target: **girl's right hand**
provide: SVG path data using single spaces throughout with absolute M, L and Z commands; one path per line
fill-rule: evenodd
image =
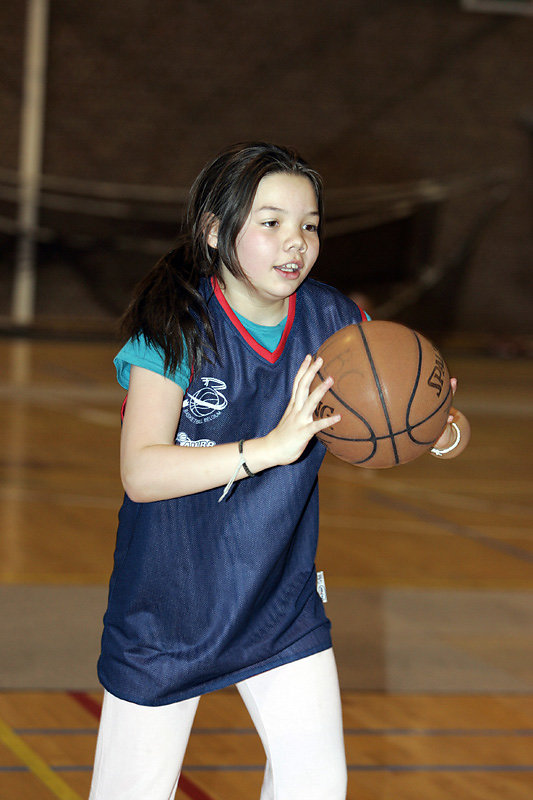
M 313 361 L 309 354 L 304 360 L 295 377 L 290 401 L 279 423 L 265 438 L 265 442 L 271 451 L 273 463 L 280 465 L 292 463 L 300 457 L 312 437 L 324 428 L 334 425 L 341 419 L 340 414 L 318 420 L 314 420 L 313 413 L 317 406 L 333 383 L 333 379 L 328 377 L 310 393 L 310 387 L 313 380 L 323 363 L 322 358 L 318 357 Z

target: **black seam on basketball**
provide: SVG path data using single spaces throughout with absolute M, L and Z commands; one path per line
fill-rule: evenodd
M 385 416 L 387 427 L 389 431 L 391 443 L 392 444 L 395 463 L 399 465 L 399 458 L 393 431 L 387 406 L 379 378 L 364 331 L 361 326 L 358 326 L 358 330 L 362 339 L 365 349 L 372 371 L 374 379 L 378 392 L 383 412 Z
M 343 406 L 355 416 L 359 419 L 365 424 L 372 436 L 374 436 L 372 429 L 367 420 L 358 412 L 352 407 L 342 398 L 337 394 L 333 388 L 329 388 L 328 393 L 330 394 Z M 320 371 L 317 372 L 317 376 L 323 381 L 326 380 Z
M 365 424 L 371 435 L 369 439 L 361 438 L 342 437 L 335 434 L 328 433 L 326 429 L 321 430 L 321 435 L 326 435 L 339 440 L 346 441 L 361 442 L 378 440 L 379 441 L 391 438 L 391 435 L 396 437 L 406 433 L 410 436 L 410 432 L 421 426 L 431 419 L 443 409 L 446 405 L 451 406 L 451 388 L 449 388 L 447 393 L 440 404 L 427 416 L 413 424 L 406 420 L 406 424 L 404 428 L 395 431 L 391 434 L 386 434 L 378 436 L 374 433 L 367 420 L 336 393 L 332 387 L 327 391 L 342 405 L 362 422 Z M 325 379 L 322 373 L 318 370 L 317 375 L 321 380 Z M 423 442 L 413 439 L 413 442 L 417 444 L 426 444 L 430 442 Z
M 418 353 L 418 359 L 417 372 L 411 395 L 407 405 L 405 422 L 407 434 L 413 443 L 423 446 L 434 443 L 431 441 L 424 441 L 416 439 L 412 434 L 414 430 L 422 425 L 436 415 L 446 404 L 451 392 L 451 387 L 448 387 L 448 391 L 438 407 L 431 412 L 427 417 L 414 424 L 410 423 L 411 410 L 420 380 L 422 365 L 422 345 L 418 334 L 414 331 L 412 331 L 417 343 Z
M 418 356 L 417 371 L 411 394 L 406 410 L 405 422 L 409 437 L 411 438 L 411 428 L 409 420 L 410 416 L 410 412 L 418 386 L 420 380 L 422 359 L 422 346 L 419 337 L 415 331 L 412 331 L 417 344 Z
M 357 439 L 346 437 L 342 437 L 328 432 L 324 428 L 320 433 L 321 436 L 325 436 L 340 441 L 363 442 L 371 442 L 373 446 L 371 454 L 367 458 L 355 463 L 362 463 L 374 457 L 377 449 L 377 437 L 366 419 L 340 397 L 331 386 L 328 391 L 336 400 L 356 417 L 365 425 L 369 432 L 370 436 L 368 439 Z M 318 369 L 317 375 L 323 382 L 325 379 L 322 373 Z
M 433 441 L 424 441 L 416 439 L 411 432 L 418 428 L 434 417 L 436 414 L 440 413 L 443 408 L 448 405 L 446 416 L 448 415 L 452 400 L 451 396 L 451 387 L 447 394 L 439 406 L 426 417 L 414 424 L 408 424 L 406 430 L 413 443 L 422 445 L 433 444 Z

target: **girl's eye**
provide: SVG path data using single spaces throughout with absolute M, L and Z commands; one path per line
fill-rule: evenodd
M 264 222 L 263 221 L 263 226 L 267 227 L 268 228 L 273 228 L 277 226 L 279 224 L 277 220 L 269 220 Z
M 318 228 L 318 225 L 313 223 L 309 223 L 305 225 L 304 224 L 304 229 L 309 232 L 317 232 Z

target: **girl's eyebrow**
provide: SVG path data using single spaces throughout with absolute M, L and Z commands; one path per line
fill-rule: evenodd
M 254 213 L 259 213 L 265 211 L 270 211 L 278 213 L 282 213 L 284 214 L 288 213 L 287 210 L 273 206 L 266 205 L 256 209 Z M 305 216 L 314 216 L 319 217 L 319 212 L 315 210 L 311 210 L 306 212 Z

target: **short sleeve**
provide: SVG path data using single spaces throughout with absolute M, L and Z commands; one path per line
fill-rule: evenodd
M 185 393 L 190 381 L 190 367 L 187 353 L 178 365 L 175 373 L 164 372 L 164 354 L 161 349 L 148 344 L 142 334 L 137 338 L 129 339 L 114 359 L 118 383 L 127 391 L 129 387 L 131 366 L 138 366 L 165 376 L 180 386 Z

